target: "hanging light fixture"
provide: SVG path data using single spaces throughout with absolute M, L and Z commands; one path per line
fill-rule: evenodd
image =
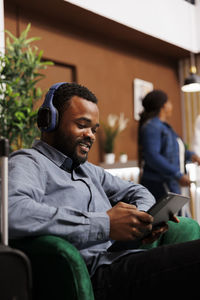
M 184 80 L 184 84 L 181 88 L 182 91 L 185 92 L 200 92 L 200 76 L 197 75 L 197 69 L 196 69 L 194 53 L 191 52 L 190 55 L 191 64 L 190 71 L 190 75 Z

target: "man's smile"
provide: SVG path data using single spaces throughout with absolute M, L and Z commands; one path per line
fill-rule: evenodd
M 91 143 L 89 142 L 80 142 L 79 145 L 82 151 L 88 153 L 91 147 Z

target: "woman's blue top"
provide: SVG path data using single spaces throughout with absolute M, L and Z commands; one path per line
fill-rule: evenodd
M 170 191 L 178 193 L 180 190 L 178 182 L 178 179 L 183 175 L 180 171 L 179 152 L 179 146 L 177 140 L 178 136 L 169 124 L 161 121 L 158 117 L 154 117 L 146 122 L 141 128 L 139 134 L 140 143 L 142 147 L 142 159 L 144 163 L 142 178 L 146 180 L 151 180 L 160 182 L 164 182 L 169 186 Z M 185 149 L 185 161 L 189 161 L 194 153 Z

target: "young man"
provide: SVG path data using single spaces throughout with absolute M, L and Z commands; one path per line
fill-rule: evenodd
M 87 162 L 88 153 L 94 142 L 99 125 L 99 113 L 96 97 L 86 88 L 74 83 L 60 83 L 51 87 L 38 114 L 38 125 L 42 131 L 41 140 L 35 141 L 32 148 L 17 151 L 10 156 L 9 165 L 9 212 L 10 238 L 17 238 L 45 234 L 53 234 L 58 235 L 68 240 L 78 248 L 86 263 L 91 276 L 95 295 L 95 299 L 130 299 L 139 293 L 163 287 L 168 283 L 176 282 L 176 287 L 180 288 L 186 281 L 186 273 L 193 279 L 196 278 L 200 265 L 200 240 L 175 245 L 159 247 L 144 252 L 135 242 L 138 238 L 142 249 L 145 242 L 152 242 L 157 239 L 157 245 L 165 242 L 167 236 L 173 236 L 174 243 L 200 238 L 199 226 L 196 222 L 189 219 L 176 224 L 176 232 L 169 231 L 165 233 L 168 225 L 164 225 L 156 230 L 152 230 L 153 218 L 145 212 L 154 204 L 155 200 L 151 194 L 142 186 L 115 177 L 99 167 Z M 111 252 L 110 248 L 114 241 L 125 241 L 129 241 L 129 250 Z M 191 234 L 184 234 L 183 227 L 184 221 Z M 148 239 L 144 237 L 148 234 Z

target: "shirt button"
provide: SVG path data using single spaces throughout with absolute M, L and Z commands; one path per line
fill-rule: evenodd
M 98 240 L 102 240 L 103 238 L 103 233 L 102 232 L 98 232 L 97 237 Z

